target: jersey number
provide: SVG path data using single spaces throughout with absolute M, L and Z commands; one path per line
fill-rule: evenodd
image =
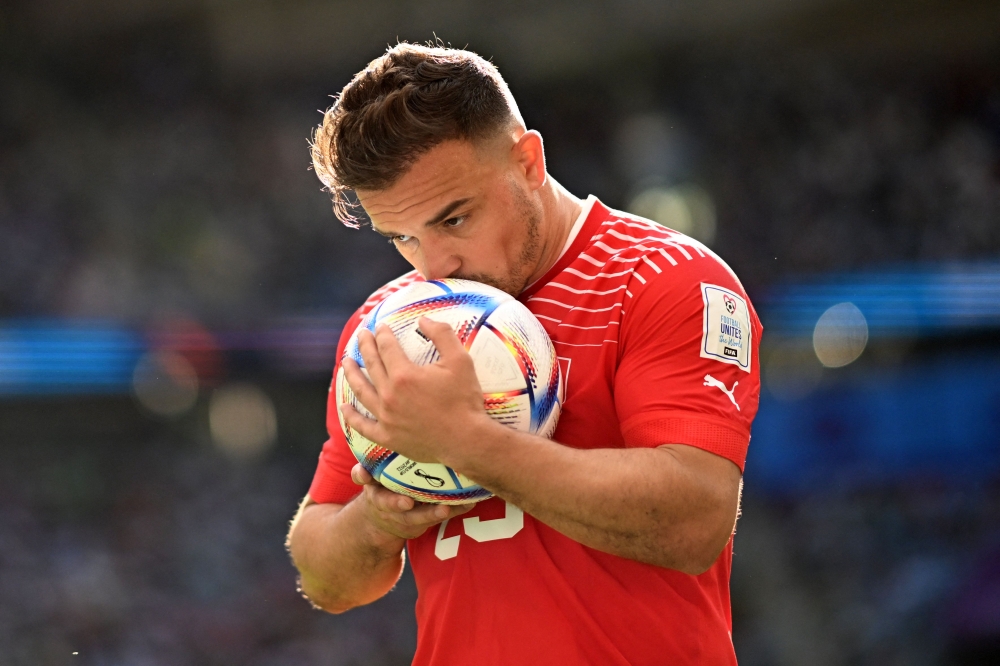
M 524 528 L 524 515 L 522 510 L 515 506 L 505 502 L 505 514 L 503 518 L 481 521 L 478 516 L 463 519 L 463 527 L 466 535 L 478 542 L 484 542 L 511 538 Z M 444 538 L 444 534 L 450 519 L 441 523 L 437 536 L 434 551 L 437 558 L 441 560 L 451 559 L 457 556 L 459 548 L 461 535 Z

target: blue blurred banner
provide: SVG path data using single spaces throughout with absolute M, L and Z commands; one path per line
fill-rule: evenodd
M 266 326 L 240 331 L 210 332 L 191 322 L 174 322 L 159 328 L 140 331 L 109 322 L 69 320 L 10 320 L 0 323 L 0 396 L 33 395 L 69 395 L 123 393 L 131 390 L 136 366 L 145 353 L 153 351 L 169 351 L 186 357 L 201 378 L 217 379 L 220 365 L 236 366 L 245 361 L 248 354 L 263 371 L 286 377 L 310 377 L 328 375 L 332 370 L 339 335 L 347 318 L 344 313 L 335 312 L 328 315 L 304 315 L 277 320 Z
M 98 322 L 49 321 L 12 321 L 0 326 L 0 395 L 55 393 L 67 394 L 121 392 L 130 389 L 133 370 L 145 347 L 143 340 L 134 332 Z
M 849 301 L 859 308 L 867 321 L 870 335 L 874 337 L 908 337 L 969 332 L 986 329 L 1000 329 L 1000 263 L 982 263 L 914 267 L 894 271 L 840 274 L 776 288 L 760 302 L 762 319 L 768 332 L 786 335 L 811 335 L 817 320 L 830 306 Z

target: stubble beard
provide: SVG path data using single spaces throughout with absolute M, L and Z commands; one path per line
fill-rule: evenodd
M 464 275 L 461 278 L 483 283 L 505 292 L 516 298 L 528 285 L 528 281 L 538 261 L 541 251 L 540 235 L 541 215 L 532 205 L 524 193 L 515 187 L 513 193 L 517 203 L 518 212 L 524 223 L 524 230 L 525 236 L 519 255 L 511 267 L 508 275 L 499 276 L 482 273 L 478 274 Z

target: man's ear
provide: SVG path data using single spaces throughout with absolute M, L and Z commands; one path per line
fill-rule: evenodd
M 527 183 L 532 190 L 536 190 L 545 184 L 547 176 L 542 136 L 535 130 L 528 130 L 521 135 L 512 148 L 512 157 L 519 166 Z

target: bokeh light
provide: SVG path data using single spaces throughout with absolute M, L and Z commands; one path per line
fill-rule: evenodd
M 619 125 L 614 136 L 614 159 L 620 172 L 633 184 L 655 182 L 676 182 L 686 175 L 689 152 L 689 135 L 680 126 L 679 121 L 661 112 L 652 112 L 630 116 Z
M 710 244 L 714 241 L 716 233 L 716 214 L 714 204 L 709 194 L 702 188 L 691 184 L 672 187 L 657 186 L 646 188 L 633 198 L 628 205 L 629 212 L 645 217 L 665 226 L 692 237 L 706 244 Z
M 189 411 L 194 405 L 198 397 L 199 383 L 195 370 L 189 361 L 182 355 L 168 351 L 154 351 L 143 355 L 135 365 L 132 384 L 135 397 L 144 408 L 156 415 L 170 418 L 177 417 Z
M 252 459 L 260 456 L 275 444 L 277 437 L 277 417 L 274 403 L 266 393 L 255 385 L 246 383 L 232 383 L 213 391 L 209 405 L 209 425 L 213 442 L 226 453 L 238 459 Z
M 843 302 L 828 308 L 818 319 L 813 332 L 813 346 L 816 356 L 824 366 L 831 368 L 843 367 L 858 359 L 866 347 L 869 333 L 866 318 L 857 306 L 849 302 Z

